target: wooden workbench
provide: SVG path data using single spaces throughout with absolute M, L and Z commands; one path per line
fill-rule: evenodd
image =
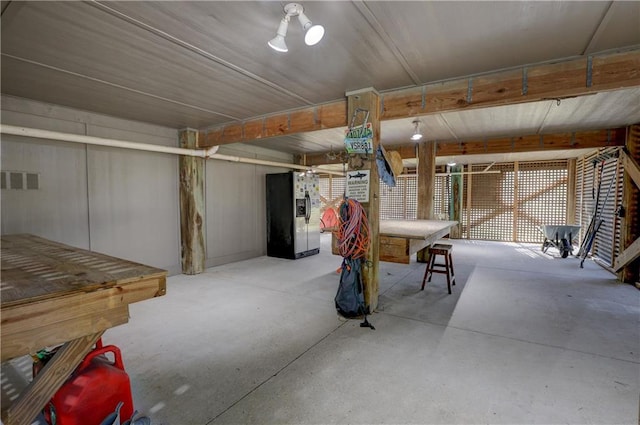
M 457 225 L 457 221 L 429 220 L 381 220 L 379 227 L 379 257 L 380 261 L 392 262 L 410 264 L 410 256 L 431 245 L 441 238 L 449 234 L 450 230 L 453 226 Z M 338 255 L 336 244 L 336 238 L 333 234 L 332 253 Z
M 379 242 L 380 261 L 395 262 L 400 263 L 409 264 L 411 255 L 434 244 L 437 240 L 449 234 L 450 230 L 453 226 L 457 225 L 457 221 L 427 220 L 380 220 Z
M 2 420 L 7 425 L 30 424 L 100 337 L 106 329 L 128 322 L 130 303 L 164 295 L 166 291 L 166 271 L 136 263 L 72 247 L 27 234 L 1 236 L 1 269 L 0 283 L 1 305 L 1 358 L 3 362 L 12 358 L 36 352 L 44 347 L 64 344 L 13 404 L 7 410 L 3 405 Z

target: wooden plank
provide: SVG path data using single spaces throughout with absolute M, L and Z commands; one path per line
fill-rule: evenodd
M 452 226 L 456 225 L 457 221 L 431 220 L 381 220 L 380 225 L 380 234 L 387 237 L 396 237 L 408 239 L 423 240 L 432 240 L 435 235 L 440 235 L 443 230 L 447 234 Z
M 460 174 L 453 174 L 450 176 L 451 186 L 450 213 L 449 219 L 457 223 L 450 228 L 450 238 L 460 239 L 461 235 L 462 210 L 463 200 L 463 174 L 461 174 L 463 170 L 462 166 L 458 165 L 453 167 L 452 168 L 452 172 L 459 172 Z
M 580 58 L 574 60 L 548 64 L 537 66 L 527 67 L 527 95 L 523 96 L 527 101 L 570 96 L 589 93 L 590 91 L 586 85 L 587 75 L 587 58 Z
M 576 206 L 577 199 L 576 184 L 576 158 L 570 158 L 567 162 L 567 172 L 568 176 L 567 187 L 567 196 L 566 219 L 566 224 L 575 224 Z
M 467 177 L 467 192 L 466 207 L 467 205 L 466 214 L 466 221 L 467 239 L 470 239 L 471 218 L 472 204 L 472 190 L 473 174 L 468 174 Z M 472 172 L 472 165 L 468 163 L 467 167 L 467 171 L 470 173 Z
M 423 93 L 421 88 L 412 88 L 397 91 L 385 94 L 382 97 L 383 108 L 382 115 L 386 119 L 392 119 L 395 115 L 397 111 L 401 111 L 402 117 L 413 116 L 418 116 L 424 112 L 423 106 Z
M 628 52 L 603 54 L 593 57 L 591 85 L 587 84 L 588 59 L 584 58 L 571 59 L 553 63 L 536 64 L 507 71 L 498 71 L 475 77 L 466 77 L 445 82 L 433 83 L 409 89 L 401 89 L 384 93 L 382 110 L 380 120 L 398 119 L 449 111 L 531 102 L 549 99 L 558 99 L 595 93 L 602 91 L 640 86 L 640 48 Z M 296 112 L 308 111 L 318 115 L 318 121 L 311 124 L 303 113 L 305 123 L 290 122 L 282 134 L 346 126 L 349 115 L 344 101 L 340 100 L 322 105 L 303 108 Z M 199 147 L 208 147 L 225 143 L 239 142 L 265 137 L 264 133 L 254 139 L 250 139 L 234 130 L 226 131 L 227 127 L 237 126 L 239 123 L 229 123 L 205 131 L 206 137 Z M 527 77 L 526 89 L 522 83 L 525 73 Z M 261 121 L 267 116 L 253 119 L 252 122 Z M 229 137 L 233 134 L 239 134 L 238 138 Z M 290 118 L 289 112 L 281 115 Z M 472 96 L 468 96 L 470 86 Z
M 162 296 L 166 293 L 166 278 L 164 276 L 144 279 L 133 283 L 85 293 L 66 295 L 50 299 L 34 302 L 24 305 L 17 305 L 2 308 L 1 320 L 3 343 L 3 350 L 9 336 L 18 333 L 33 330 L 44 324 L 52 324 L 72 320 L 73 318 L 130 304 L 155 297 Z
M 307 128 L 317 128 L 316 115 L 313 110 L 303 110 L 301 111 L 295 111 L 290 113 L 289 124 L 288 130 L 293 133 L 305 132 Z
M 228 143 L 232 143 L 236 140 L 243 138 L 243 127 L 241 123 L 233 123 L 225 126 L 221 135 L 222 139 L 222 144 Z M 193 145 L 189 144 L 189 146 L 182 146 L 182 143 L 180 147 L 196 148 L 197 144 Z
M 379 260 L 381 261 L 408 264 L 410 263 L 410 245 L 408 239 L 388 236 L 380 236 L 379 253 Z
M 341 100 L 317 106 L 317 114 L 319 118 L 317 125 L 319 125 L 320 129 L 326 129 L 342 127 L 346 127 L 348 125 L 347 100 Z
M 592 85 L 602 90 L 610 90 L 639 85 L 637 84 L 640 77 L 640 54 L 638 50 L 603 56 L 594 56 L 593 60 Z
M 204 158 L 181 156 L 179 158 L 180 192 L 180 218 L 181 254 L 182 273 L 192 275 L 204 272 L 206 257 L 204 239 L 205 214 L 204 195 L 204 178 L 205 162 Z M 196 131 L 189 129 L 180 131 L 180 147 L 187 148 L 196 148 L 198 144 Z
M 280 115 L 277 115 L 266 117 L 264 121 L 264 137 L 269 137 L 285 135 L 291 133 L 289 127 L 289 114 L 284 114 Z M 300 128 L 301 124 L 296 127 Z
M 632 176 L 635 167 L 632 165 L 629 169 L 625 160 L 624 165 L 625 171 L 623 174 L 623 193 L 622 204 L 626 210 L 624 215 L 621 220 L 621 229 L 620 250 L 624 253 L 632 244 L 636 243 L 640 234 L 640 210 L 640 188 Z M 627 136 L 623 158 L 633 159 L 633 161 L 636 165 L 640 159 L 640 125 L 635 125 L 629 126 Z M 640 260 L 636 260 L 630 262 L 619 271 L 617 275 L 619 280 L 626 282 L 638 282 L 640 269 Z M 625 259 L 619 257 L 614 262 L 615 266 Z
M 259 139 L 263 137 L 265 124 L 264 119 L 260 119 L 256 120 L 249 121 L 244 123 L 243 128 L 243 132 L 244 140 L 252 140 Z
M 141 264 L 73 247 L 27 234 L 2 235 L 1 259 L 2 271 L 0 282 L 2 290 L 2 311 L 9 307 L 29 303 L 40 300 L 72 294 L 81 294 L 98 289 L 105 289 L 128 283 L 139 281 L 146 277 L 164 278 L 166 271 Z
M 1 362 L 23 355 L 36 352 L 44 347 L 57 345 L 93 333 L 105 331 L 110 328 L 127 323 L 129 316 L 128 305 L 122 305 L 109 309 L 96 312 L 91 312 L 68 319 L 51 323 L 43 322 L 38 326 L 5 334 L 4 327 L 2 337 Z
M 623 160 L 623 165 L 625 173 L 627 173 L 633 182 L 635 183 L 636 187 L 640 188 L 640 168 L 633 158 L 627 154 L 623 152 L 622 158 Z
M 513 220 L 512 225 L 513 229 L 512 238 L 513 241 L 518 241 L 518 231 L 519 207 L 520 204 L 519 199 L 519 181 L 518 177 L 519 171 L 519 162 L 514 160 L 514 166 L 513 173 L 514 177 L 513 188 Z M 522 202 L 523 206 L 526 202 Z
M 30 424 L 46 404 L 53 396 L 104 332 L 97 332 L 92 334 L 78 338 L 65 344 L 45 366 L 42 370 L 21 394 L 14 404 L 7 411 L 3 421 L 6 425 L 17 425 Z
M 346 100 L 337 101 L 292 111 L 255 118 L 241 123 L 230 123 L 202 131 L 204 137 L 199 140 L 198 147 L 203 148 L 224 144 L 260 139 L 264 138 L 332 128 L 343 127 L 347 125 Z
M 613 267 L 615 272 L 619 271 L 630 263 L 636 259 L 640 257 L 640 238 L 638 238 L 621 253 L 617 257 L 614 262 L 614 266 Z
M 493 105 L 500 102 L 507 102 L 511 99 L 516 99 L 522 96 L 523 83 L 522 82 L 522 70 L 518 69 L 478 77 L 471 79 L 471 98 L 474 105 L 482 105 L 484 104 Z
M 460 156 L 478 154 L 565 150 L 570 150 L 616 146 L 624 146 L 626 137 L 626 128 L 608 129 L 558 133 L 540 135 L 536 134 L 513 137 L 501 137 L 461 141 L 445 140 L 436 142 L 436 157 L 447 156 Z M 394 146 L 389 149 L 398 151 L 403 159 L 413 159 L 416 155 L 416 143 Z M 307 163 L 316 165 L 323 164 L 340 164 L 340 159 L 329 160 L 324 152 L 319 154 L 307 155 Z
M 477 154 L 523 152 L 537 151 L 568 150 L 616 146 L 624 146 L 626 128 L 616 128 L 614 129 L 594 130 L 540 135 L 536 134 L 507 138 L 503 137 L 478 140 L 456 141 L 438 141 L 437 156 L 457 156 Z

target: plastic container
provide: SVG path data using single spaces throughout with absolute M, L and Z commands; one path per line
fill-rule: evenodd
M 114 411 L 120 402 L 124 403 L 120 410 L 120 417 L 127 421 L 133 414 L 133 406 L 129 376 L 125 371 L 119 347 L 112 345 L 102 347 L 99 346 L 88 354 L 71 376 L 56 393 L 44 410 L 44 417 L 50 425 L 100 425 L 105 418 Z M 112 353 L 115 361 L 110 361 L 105 354 Z

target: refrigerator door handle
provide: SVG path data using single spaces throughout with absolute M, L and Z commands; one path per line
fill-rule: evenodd
M 311 200 L 308 192 L 305 192 L 305 205 L 306 209 L 305 214 L 305 223 L 308 224 L 310 220 L 311 210 Z

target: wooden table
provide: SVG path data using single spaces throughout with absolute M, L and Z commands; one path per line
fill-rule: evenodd
M 379 232 L 379 249 L 380 261 L 394 262 L 398 263 L 409 264 L 411 255 L 434 244 L 437 240 L 449 234 L 451 228 L 457 225 L 458 221 L 426 220 L 381 220 Z
M 166 271 L 140 264 L 68 246 L 31 235 L 19 234 L 1 236 L 1 269 L 0 283 L 1 305 L 1 361 L 5 361 L 19 356 L 36 352 L 44 347 L 64 344 L 8 409 L 3 406 L 2 418 L 5 425 L 30 424 L 107 329 L 129 322 L 129 304 L 166 294 Z
M 426 220 L 381 220 L 379 227 L 379 257 L 380 261 L 392 262 L 409 264 L 411 255 L 431 245 L 441 238 L 449 234 L 451 228 L 457 225 L 458 221 Z M 335 232 L 332 238 L 332 253 L 338 255 Z

